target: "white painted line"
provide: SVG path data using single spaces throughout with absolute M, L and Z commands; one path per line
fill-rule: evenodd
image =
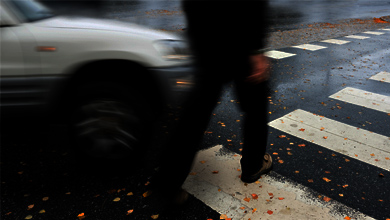
M 292 47 L 306 50 L 313 51 L 314 51 L 327 48 L 327 47 L 320 46 L 316 45 L 308 44 L 301 44 L 303 45 L 292 46 Z
M 322 42 L 328 43 L 341 45 L 344 44 L 351 42 L 349 41 L 341 40 L 333 39 L 330 39 L 321 41 Z
M 331 119 L 298 109 L 284 116 L 269 123 L 269 126 L 285 132 L 321 146 L 372 165 L 390 171 L 390 143 L 390 138 L 385 136 L 351 126 Z
M 266 51 L 265 56 L 275 59 L 281 59 L 297 55 L 295 54 L 284 52 L 273 50 L 267 52 Z
M 349 87 L 346 88 L 330 96 L 330 98 L 336 99 L 339 100 L 350 103 L 368 108 L 387 113 L 390 113 L 390 97 L 358 89 Z
M 329 202 L 325 202 L 318 197 L 318 193 L 314 192 L 309 188 L 296 183 L 275 173 L 272 174 L 277 178 L 265 175 L 257 182 L 250 184 L 244 184 L 239 178 L 240 172 L 240 156 L 236 155 L 219 145 L 203 151 L 200 151 L 195 159 L 195 164 L 183 187 L 186 190 L 218 212 L 234 220 L 263 219 L 294 219 L 305 220 L 322 218 L 323 219 L 345 219 L 346 216 L 356 219 L 374 219 L 333 200 Z M 268 214 L 267 211 L 272 211 L 272 214 Z M 217 174 L 212 172 L 218 170 Z
M 369 78 L 372 80 L 376 80 L 382 82 L 390 83 L 390 72 L 387 72 L 383 71 Z
M 350 36 L 345 36 L 346 38 L 361 39 L 367 39 L 371 37 L 368 37 L 364 36 L 352 35 L 348 35 Z
M 381 32 L 377 32 L 369 31 L 365 31 L 367 32 L 362 32 L 366 34 L 377 35 L 381 35 L 385 33 Z
M 378 30 L 390 31 L 390 29 L 380 29 Z

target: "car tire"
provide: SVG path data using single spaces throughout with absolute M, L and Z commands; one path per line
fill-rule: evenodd
M 147 97 L 145 97 L 136 89 L 118 82 L 95 82 L 80 86 L 76 90 L 69 123 L 69 129 L 73 148 L 76 152 L 77 157 L 84 161 L 105 161 L 114 162 L 122 161 L 132 162 L 139 161 L 144 155 L 147 150 L 148 142 L 152 127 L 152 108 L 148 103 Z

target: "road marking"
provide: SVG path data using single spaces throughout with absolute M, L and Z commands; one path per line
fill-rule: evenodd
M 334 200 L 329 202 L 325 202 L 318 197 L 318 193 L 314 192 L 309 188 L 292 181 L 274 172 L 270 175 L 264 175 L 258 182 L 250 184 L 245 184 L 239 180 L 240 156 L 223 148 L 221 144 L 212 148 L 199 152 L 195 159 L 195 163 L 191 175 L 189 175 L 183 186 L 187 191 L 221 214 L 226 215 L 234 220 L 263 219 L 296 219 L 304 220 L 316 219 L 320 216 L 324 219 L 343 219 L 348 216 L 354 219 L 374 219 L 361 213 Z M 267 211 L 272 211 L 272 214 L 268 214 Z M 218 174 L 212 173 L 219 170 Z
M 288 114 L 269 123 L 269 126 L 326 148 L 364 162 L 381 168 L 390 171 L 390 160 L 385 158 L 390 158 L 390 138 L 382 135 L 358 128 L 318 115 L 299 109 Z
M 295 54 L 284 52 L 273 50 L 267 52 L 266 51 L 265 56 L 275 59 L 281 59 L 297 55 Z
M 316 45 L 308 44 L 301 44 L 303 45 L 292 46 L 292 47 L 306 50 L 313 51 L 314 51 L 327 48 L 327 47 L 320 46 Z
M 328 43 L 341 45 L 344 44 L 351 42 L 349 41 L 341 40 L 333 39 L 330 39 L 321 41 L 322 42 Z
M 382 82 L 390 83 L 390 72 L 387 72 L 383 71 L 369 78 L 372 80 L 376 80 Z
M 381 30 L 390 31 L 390 29 L 379 29 Z
M 376 35 L 380 35 L 385 34 L 383 32 L 379 32 L 369 31 L 365 31 L 367 32 L 362 32 L 366 34 Z
M 345 36 L 346 38 L 361 39 L 367 39 L 371 37 L 368 37 L 364 36 L 352 35 L 348 35 L 350 36 Z
M 346 88 L 330 96 L 330 98 L 336 99 L 339 100 L 350 103 L 368 108 L 387 113 L 390 113 L 390 97 L 358 89 L 349 87 Z

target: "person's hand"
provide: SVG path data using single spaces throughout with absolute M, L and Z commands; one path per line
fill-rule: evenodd
M 250 56 L 250 61 L 252 65 L 252 70 L 251 75 L 247 77 L 247 82 L 249 82 L 254 84 L 258 84 L 268 80 L 270 77 L 270 63 L 267 57 L 262 54 L 258 54 Z

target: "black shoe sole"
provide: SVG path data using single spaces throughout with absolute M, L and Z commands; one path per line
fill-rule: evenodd
M 261 176 L 262 175 L 269 173 L 272 169 L 273 168 L 273 164 L 271 164 L 271 165 L 268 169 L 264 170 L 261 172 L 255 174 L 251 176 L 245 176 L 241 175 L 241 181 L 245 183 L 252 183 L 257 181 Z

